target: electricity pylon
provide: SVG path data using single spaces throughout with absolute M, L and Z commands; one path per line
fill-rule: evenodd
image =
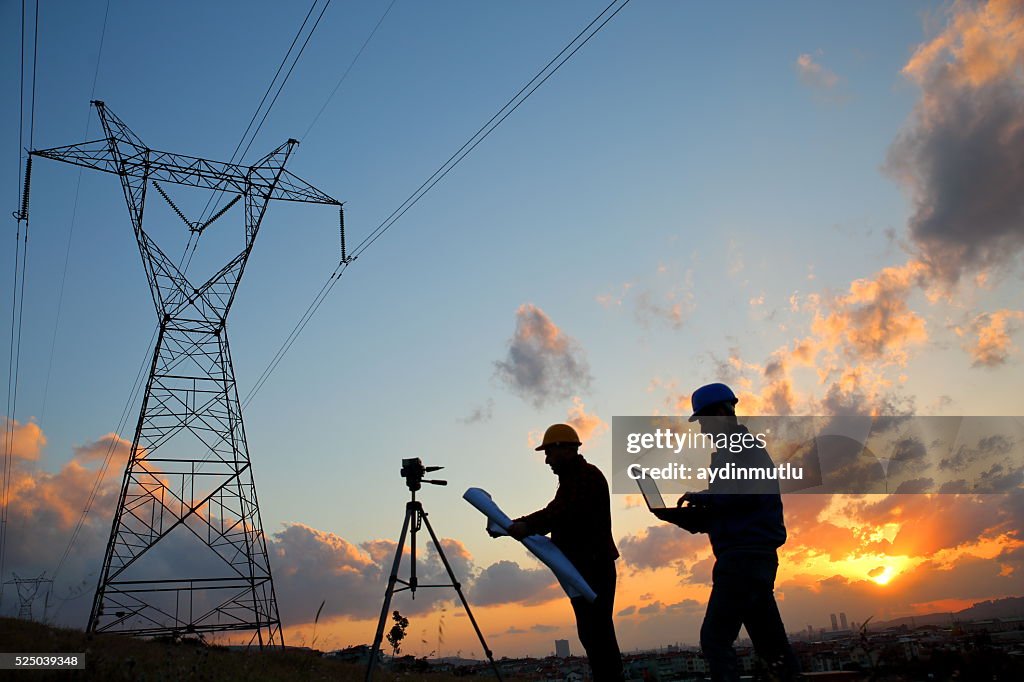
M 283 638 L 226 331 L 226 319 L 269 201 L 278 200 L 339 206 L 343 204 L 283 169 L 297 142 L 291 139 L 248 167 L 149 149 L 103 102 L 94 102 L 106 138 L 30 154 L 119 175 L 159 322 L 159 330 L 139 417 L 88 625 L 88 631 L 153 636 L 180 636 L 187 633 L 253 631 L 250 644 L 283 646 Z M 200 233 L 239 201 L 244 202 L 245 247 L 206 282 L 195 287 L 142 227 L 147 190 L 151 183 L 193 233 Z M 234 196 L 224 209 L 205 222 L 189 222 L 158 182 L 201 188 Z
M 15 574 L 12 573 L 13 579 L 3 584 L 8 585 L 14 585 L 19 601 L 19 606 L 18 619 L 28 620 L 32 620 L 32 605 L 41 587 L 47 584 L 46 600 L 48 604 L 50 591 L 52 587 L 52 579 L 46 579 L 45 572 L 38 577 L 30 579 L 20 578 Z M 46 609 L 44 607 L 44 619 Z

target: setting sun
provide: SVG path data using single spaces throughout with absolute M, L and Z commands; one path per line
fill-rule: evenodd
M 873 570 L 869 575 L 870 579 L 881 586 L 887 585 L 895 575 L 894 569 L 890 566 L 886 566 L 880 572 L 875 575 L 870 574 L 875 572 Z

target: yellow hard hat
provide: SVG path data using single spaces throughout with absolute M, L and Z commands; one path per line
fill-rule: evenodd
M 580 445 L 582 444 L 576 431 L 571 425 L 559 423 L 548 427 L 544 434 L 542 444 L 534 450 L 541 451 L 552 445 L 561 444 L 567 444 Z

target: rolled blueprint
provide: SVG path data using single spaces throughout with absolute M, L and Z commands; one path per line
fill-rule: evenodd
M 540 535 L 532 535 L 523 539 L 523 543 L 531 553 L 552 570 L 563 589 L 571 599 L 580 596 L 592 602 L 596 599 L 596 595 L 575 567 L 548 537 Z M 470 488 L 464 493 L 463 498 L 488 518 L 488 530 L 501 534 L 507 534 L 507 529 L 513 521 L 502 511 L 487 492 L 478 488 Z

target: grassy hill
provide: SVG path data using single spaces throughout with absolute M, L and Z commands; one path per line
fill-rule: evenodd
M 87 635 L 83 631 L 57 628 L 34 622 L 0 617 L 0 651 L 31 653 L 85 653 L 86 669 L 73 671 L 0 671 L 0 679 L 129 681 L 186 680 L 254 682 L 252 680 L 297 681 L 331 680 L 336 681 L 362 681 L 366 670 L 359 665 L 341 663 L 302 651 L 238 651 L 192 643 L 176 643 L 142 640 L 116 635 Z M 376 673 L 375 680 L 415 679 L 407 675 Z M 446 675 L 427 675 L 426 679 L 438 682 L 447 682 L 456 678 Z

